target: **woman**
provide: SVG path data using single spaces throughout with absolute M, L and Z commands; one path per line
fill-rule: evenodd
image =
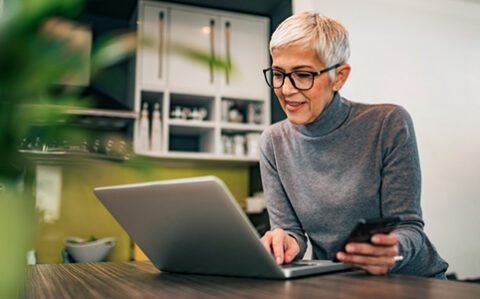
M 292 16 L 281 23 L 272 36 L 270 44 L 273 66 L 264 71 L 267 84 L 272 87 L 288 119 L 270 126 L 262 135 L 260 164 L 262 179 L 272 230 L 267 232 L 262 238 L 263 245 L 273 253 L 279 265 L 303 257 L 306 249 L 306 232 L 311 242 L 315 259 L 337 259 L 344 263 L 362 268 L 372 274 L 385 274 L 389 272 L 444 278 L 448 265 L 438 254 L 423 231 L 420 203 L 421 176 L 416 141 L 412 120 L 409 115 L 402 107 L 390 104 L 370 105 L 353 102 L 341 97 L 339 91 L 346 82 L 351 69 L 347 62 L 350 52 L 347 32 L 341 24 L 333 19 L 316 13 L 304 12 Z M 404 220 L 391 234 L 377 234 L 372 237 L 372 244 L 348 243 L 345 252 L 338 251 L 359 218 L 372 218 L 402 216 Z M 403 256 L 403 260 L 395 262 L 395 256 Z

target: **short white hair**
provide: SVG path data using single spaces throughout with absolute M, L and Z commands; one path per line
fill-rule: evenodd
M 302 12 L 291 16 L 282 22 L 272 34 L 270 42 L 270 54 L 273 49 L 295 45 L 302 45 L 313 48 L 316 52 L 317 56 L 321 63 L 328 67 L 338 64 L 346 64 L 350 55 L 350 48 L 349 44 L 348 33 L 344 26 L 338 21 L 330 17 L 325 16 L 315 12 Z M 331 70 L 329 74 L 333 81 L 335 74 L 335 70 Z

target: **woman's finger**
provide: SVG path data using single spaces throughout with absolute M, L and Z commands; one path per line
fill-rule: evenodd
M 348 243 L 345 248 L 347 253 L 352 254 L 366 255 L 377 256 L 388 256 L 392 257 L 398 254 L 398 250 L 395 245 L 391 246 L 379 246 L 366 243 Z
M 271 231 L 267 231 L 261 239 L 261 242 L 268 252 L 271 253 L 272 237 L 272 233 Z
M 287 263 L 289 263 L 294 260 L 294 259 L 298 254 L 300 251 L 300 249 L 296 240 L 292 237 L 288 235 L 287 236 L 287 240 L 288 238 L 287 244 L 287 248 L 285 252 L 285 258 L 284 262 Z
M 376 234 L 372 236 L 371 240 L 373 244 L 378 245 L 389 246 L 396 245 L 398 242 L 398 236 L 394 233 L 393 232 L 389 234 Z
M 285 242 L 286 240 L 286 234 L 283 230 L 279 229 L 275 229 L 273 232 L 272 248 L 275 259 L 278 264 L 283 264 L 284 262 L 284 253 L 286 246 Z
M 361 264 L 367 266 L 371 266 L 386 267 L 387 269 L 391 268 L 394 264 L 394 258 L 392 257 L 388 257 L 380 256 L 382 257 L 373 256 L 357 255 L 353 255 L 342 253 L 340 252 L 337 258 L 342 262 L 344 263 L 351 264 Z

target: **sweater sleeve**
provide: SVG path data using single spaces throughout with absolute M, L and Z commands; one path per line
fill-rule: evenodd
M 278 228 L 285 230 L 288 234 L 295 238 L 300 248 L 300 252 L 295 259 L 301 259 L 305 253 L 306 249 L 306 237 L 301 225 L 284 189 L 276 165 L 276 159 L 274 149 L 272 145 L 272 136 L 268 128 L 262 135 L 260 143 L 260 168 L 265 199 L 270 222 L 271 230 Z
M 400 254 L 404 257 L 403 261 L 396 263 L 389 271 L 393 273 L 435 277 L 444 278 L 448 265 L 439 255 L 423 230 L 424 225 L 420 203 L 421 183 L 421 176 L 419 159 L 413 123 L 407 111 L 401 107 L 397 107 L 386 116 L 382 132 L 382 149 L 383 153 L 382 182 L 380 190 L 381 212 L 383 217 L 396 216 L 403 216 L 404 222 L 394 231 L 399 239 L 398 249 Z

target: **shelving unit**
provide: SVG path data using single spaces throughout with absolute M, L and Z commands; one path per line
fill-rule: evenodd
M 25 109 L 42 109 L 56 111 L 55 118 L 36 121 L 31 122 L 31 128 L 19 145 L 19 150 L 22 154 L 48 158 L 57 157 L 78 157 L 113 160 L 129 160 L 133 154 L 131 140 L 135 121 L 138 117 L 137 112 L 103 109 L 96 109 L 58 105 L 49 105 L 27 104 L 21 106 Z M 53 137 L 48 133 L 52 128 L 60 131 L 64 128 L 68 128 L 68 134 L 63 134 Z
M 268 44 L 269 22 L 268 18 L 161 2 L 139 1 L 137 22 L 140 40 L 138 46 L 136 61 L 135 92 L 135 113 L 140 116 L 143 104 L 148 103 L 148 114 L 151 119 L 155 103 L 160 104 L 162 144 L 160 152 L 139 148 L 139 118 L 135 122 L 134 143 L 137 154 L 154 157 L 188 159 L 258 161 L 258 151 L 253 151 L 246 142 L 248 133 L 259 135 L 270 123 L 270 92 L 264 82 L 262 69 L 268 67 L 269 61 Z M 211 56 L 224 58 L 233 65 L 233 72 L 229 74 L 213 69 L 211 65 L 198 63 L 179 51 L 179 46 L 198 50 Z M 239 140 L 244 139 L 243 155 L 239 149 L 236 154 L 226 151 L 224 141 L 229 138 Z M 149 47 L 141 40 L 148 40 Z

